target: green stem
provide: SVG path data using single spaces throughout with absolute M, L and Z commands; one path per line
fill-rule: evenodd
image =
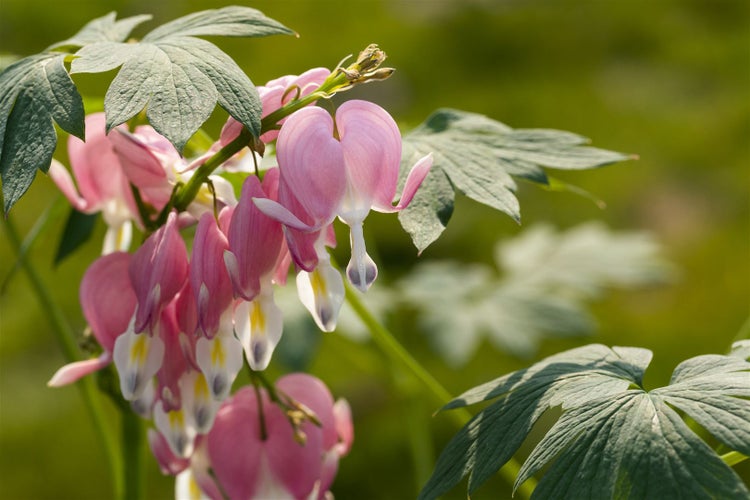
M 215 169 L 228 160 L 238 152 L 248 145 L 253 138 L 251 133 L 244 127 L 238 137 L 222 148 L 199 167 L 190 179 L 174 197 L 174 207 L 179 211 L 184 211 L 193 200 L 199 191 L 201 186 L 205 182 Z
M 443 405 L 453 399 L 448 391 L 422 366 L 411 355 L 398 341 L 372 314 L 363 303 L 358 294 L 347 281 L 346 286 L 346 299 L 357 315 L 369 329 L 376 344 L 393 360 L 398 362 L 427 388 L 433 397 L 439 404 Z M 520 468 L 518 462 L 511 458 L 499 471 L 509 484 L 513 484 Z M 472 417 L 471 413 L 465 408 L 460 408 L 447 413 L 458 426 L 463 427 Z M 536 486 L 535 478 L 531 478 L 519 486 L 516 492 L 522 498 L 530 498 L 531 494 Z
M 67 362 L 74 362 L 79 360 L 79 356 L 75 334 L 36 270 L 25 257 L 20 238 L 10 219 L 0 217 L 11 246 L 17 257 L 19 263 L 29 280 L 32 290 L 36 296 L 40 306 L 49 320 L 56 338 Z M 87 411 L 102 444 L 104 453 L 109 462 L 115 490 L 119 497 L 124 487 L 123 478 L 120 474 L 121 460 L 116 450 L 115 441 L 106 425 L 100 401 L 92 378 L 84 377 L 76 383 Z
M 731 467 L 740 463 L 748 459 L 749 457 L 741 453 L 736 451 L 732 451 L 725 454 L 721 456 L 722 461 Z
M 122 454 L 124 459 L 122 472 L 125 486 L 120 498 L 124 500 L 137 500 L 145 498 L 144 461 L 143 459 L 145 450 L 144 427 L 142 422 L 136 414 L 130 411 L 121 411 L 122 421 L 122 432 L 121 436 Z
M 201 187 L 212 173 L 221 165 L 245 147 L 253 143 L 254 139 L 252 134 L 244 127 L 239 136 L 221 149 L 198 168 L 195 173 L 179 192 L 173 198 L 173 207 L 179 211 L 184 211 L 197 195 Z M 339 72 L 325 81 L 317 91 L 293 101 L 264 117 L 261 121 L 261 134 L 278 128 L 278 122 L 298 110 L 322 98 L 329 97 L 348 82 L 346 74 Z

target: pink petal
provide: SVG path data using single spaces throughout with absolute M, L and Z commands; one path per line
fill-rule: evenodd
M 412 168 L 407 177 L 398 205 L 394 207 L 390 202 L 384 205 L 380 205 L 376 204 L 373 208 L 374 210 L 388 213 L 402 210 L 407 207 L 413 198 L 421 184 L 429 172 L 433 163 L 432 153 L 420 158 Z
M 198 324 L 203 332 L 208 338 L 212 338 L 218 330 L 221 316 L 230 305 L 232 300 L 232 285 L 224 263 L 223 253 L 230 247 L 226 237 L 220 230 L 217 222 L 212 213 L 205 213 L 199 221 L 194 238 L 192 257 L 190 263 L 190 281 L 197 306 Z
M 208 435 L 207 448 L 214 473 L 222 488 L 231 499 L 243 499 L 252 498 L 257 486 L 261 462 L 265 445 L 261 438 L 257 403 L 253 388 L 245 387 L 223 403 L 215 418 L 213 427 Z M 271 403 L 264 398 L 264 408 Z
M 340 457 L 347 454 L 351 448 L 354 437 L 354 431 L 351 411 L 351 407 L 345 399 L 341 398 L 334 403 L 333 410 L 336 430 L 340 441 L 336 446 L 336 451 Z
M 106 200 L 121 196 L 124 180 L 121 165 L 106 134 L 104 113 L 95 113 L 87 116 L 85 120 L 85 142 L 71 135 L 68 141 L 68 153 L 73 173 L 76 179 L 81 196 L 86 199 L 90 207 L 99 206 Z M 116 128 L 116 132 L 122 129 Z
M 265 86 L 258 89 L 261 97 L 264 117 L 277 110 L 291 101 L 308 95 L 317 89 L 324 82 L 331 72 L 325 68 L 313 68 L 298 76 L 289 75 L 270 81 Z M 261 140 L 266 143 L 273 141 L 278 137 L 279 130 L 272 130 L 262 135 Z M 278 122 L 281 126 L 287 119 L 282 119 Z
M 235 208 L 230 225 L 228 238 L 229 246 L 237 261 L 235 293 L 247 300 L 252 300 L 260 290 L 260 279 L 269 273 L 273 272 L 275 264 L 281 251 L 283 236 L 281 225 L 276 221 L 263 214 L 255 205 L 253 198 L 265 198 L 266 196 L 257 177 L 251 176 L 245 180 L 239 204 Z
M 84 376 L 99 370 L 107 366 L 112 362 L 111 355 L 109 352 L 105 352 L 100 357 L 76 362 L 68 364 L 60 368 L 46 384 L 50 387 L 58 387 L 74 383 Z
M 171 450 L 166 440 L 160 433 L 153 429 L 148 429 L 147 436 L 150 448 L 159 465 L 162 474 L 169 475 L 176 475 L 186 469 L 190 464 L 190 460 L 176 456 Z
M 177 215 L 173 211 L 169 216 L 166 224 L 150 236 L 133 256 L 129 269 L 130 278 L 138 300 L 135 327 L 136 332 L 144 331 L 149 324 L 152 328 L 158 320 L 161 309 L 180 291 L 188 275 L 188 259 L 186 247 L 177 229 Z
M 324 383 L 315 377 L 304 373 L 292 373 L 280 378 L 276 384 L 276 388 L 313 411 L 322 425 L 323 443 L 324 449 L 330 449 L 338 440 L 338 436 L 333 409 L 334 405 L 333 397 Z
M 195 334 L 198 329 L 198 315 L 197 306 L 192 287 L 189 280 L 186 280 L 181 290 L 173 301 L 174 308 L 178 326 L 180 331 L 187 337 L 193 339 L 197 338 Z M 190 356 L 186 352 L 186 357 Z
M 163 207 L 169 199 L 172 189 L 165 166 L 157 155 L 155 150 L 138 136 L 121 129 L 116 129 L 110 132 L 109 138 L 119 159 L 123 171 L 128 180 L 140 190 L 143 197 L 155 206 L 159 208 Z
M 112 352 L 116 338 L 127 330 L 136 306 L 136 296 L 131 284 L 128 273 L 128 269 L 131 262 L 131 255 L 123 252 L 117 252 L 101 257 L 92 263 L 82 278 L 79 296 L 84 315 L 92 329 L 94 335 L 101 346 L 108 352 Z
M 336 113 L 336 124 L 340 139 L 346 166 L 347 177 L 353 200 L 349 202 L 352 206 L 344 209 L 369 211 L 371 204 L 390 204 L 394 198 L 398 180 L 401 155 L 401 138 L 399 130 L 393 118 L 381 107 L 368 101 L 350 100 L 340 106 Z
M 268 436 L 264 448 L 270 472 L 276 481 L 295 498 L 305 498 L 312 492 L 322 473 L 323 442 L 323 433 L 320 428 L 309 422 L 302 424 L 301 429 L 307 439 L 304 446 L 295 441 L 291 425 L 279 407 L 275 405 L 264 406 Z
M 311 271 L 318 265 L 318 254 L 315 246 L 320 236 L 320 229 L 313 230 L 315 221 L 305 210 L 282 179 L 279 186 L 279 201 L 285 207 L 298 219 L 309 227 L 305 228 L 300 224 L 301 229 L 294 229 L 291 225 L 286 225 L 285 230 L 286 241 L 293 260 L 298 267 L 307 271 Z M 327 226 L 332 233 L 332 223 Z
M 219 146 L 223 147 L 227 145 L 237 138 L 240 134 L 244 126 L 237 120 L 230 116 L 227 120 L 220 133 Z
M 253 198 L 252 200 L 260 212 L 261 212 L 269 218 L 274 220 L 290 228 L 305 232 L 310 232 L 315 230 L 315 226 L 309 226 L 297 218 L 294 214 L 281 204 L 273 200 L 266 198 Z
M 165 411 L 172 411 L 182 406 L 182 400 L 180 386 L 180 379 L 190 366 L 183 350 L 183 344 L 180 338 L 181 334 L 177 320 L 174 303 L 162 311 L 158 327 L 159 337 L 164 345 L 164 353 L 159 370 L 156 374 L 158 382 L 158 394 L 162 402 Z
M 318 500 L 323 500 L 327 498 L 326 494 L 333 482 L 338 471 L 339 455 L 332 451 L 329 451 L 324 454 L 322 465 L 321 475 L 319 487 L 319 494 L 317 497 Z
M 79 194 L 69 173 L 61 163 L 53 159 L 49 169 L 48 174 L 53 181 L 75 209 L 82 212 L 90 213 L 95 211 L 99 208 L 91 204 Z
M 303 208 L 317 224 L 327 224 L 332 221 L 346 190 L 346 170 L 341 145 L 333 136 L 333 120 L 325 110 L 317 107 L 309 107 L 298 111 L 291 115 L 282 128 L 277 143 L 277 156 L 282 179 Z

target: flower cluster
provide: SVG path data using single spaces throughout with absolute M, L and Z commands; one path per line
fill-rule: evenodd
M 235 155 L 214 172 L 183 212 L 172 209 L 174 193 L 213 155 L 240 136 L 242 126 L 230 117 L 217 143 L 205 154 L 188 162 L 150 126 L 138 126 L 132 132 L 122 125 L 105 134 L 103 114 L 88 116 L 85 143 L 71 138 L 68 151 L 77 189 L 64 166 L 54 161 L 49 174 L 76 209 L 90 213 L 101 212 L 109 227 L 102 256 L 92 264 L 83 277 L 79 294 L 85 317 L 103 351 L 100 357 L 66 365 L 55 374 L 49 385 L 65 385 L 114 362 L 119 376 L 121 394 L 139 414 L 153 419 L 158 433 L 152 434 L 151 444 L 165 471 L 186 475 L 211 497 L 218 487 L 231 498 L 245 498 L 281 488 L 293 497 L 319 497 L 328 490 L 339 458 L 351 443 L 351 420 L 345 403 L 334 403 L 323 383 L 304 374 L 281 379 L 271 394 L 247 387 L 230 397 L 231 387 L 243 364 L 243 354 L 254 374 L 266 368 L 283 332 L 282 313 L 273 300 L 274 287 L 284 285 L 293 265 L 299 297 L 322 331 L 333 331 L 344 297 L 344 282 L 326 250 L 336 244 L 332 225 L 336 216 L 351 228 L 352 257 L 346 269 L 347 280 L 365 292 L 377 277 L 377 267 L 366 251 L 362 224 L 371 209 L 391 213 L 407 206 L 432 164 L 430 155 L 418 161 L 407 177 L 399 203 L 394 206 L 401 159 L 401 135 L 388 112 L 370 102 L 351 100 L 340 106 L 333 117 L 320 107 L 302 107 L 259 138 L 266 142 L 276 141 L 277 166 L 264 171 L 262 178 L 245 166 L 247 153 Z M 283 77 L 259 88 L 264 117 L 315 91 L 332 75 L 327 69 L 317 68 L 298 76 Z M 153 214 L 163 214 L 165 220 L 133 254 L 129 253 L 133 224 L 148 233 Z M 247 172 L 239 199 L 221 172 L 230 168 Z M 190 255 L 180 230 L 196 223 Z M 289 456 L 295 467 L 280 465 Z M 219 485 L 206 473 L 210 466 Z

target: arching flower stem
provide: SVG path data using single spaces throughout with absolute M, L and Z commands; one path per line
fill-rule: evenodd
M 338 92 L 347 90 L 358 84 L 386 78 L 394 71 L 389 68 L 378 68 L 387 56 L 375 45 L 370 45 L 360 53 L 357 60 L 346 68 L 337 67 L 316 91 L 299 99 L 294 100 L 263 118 L 261 122 L 261 135 L 271 130 L 279 129 L 279 121 L 295 112 L 320 99 L 329 98 Z M 184 211 L 197 195 L 201 187 L 218 167 L 248 145 L 252 151 L 263 153 L 263 143 L 254 138 L 247 129 L 243 128 L 239 136 L 218 151 L 199 167 L 187 183 L 172 195 L 172 207 L 180 211 Z M 157 221 L 162 219 L 161 214 Z
M 388 329 L 377 320 L 362 302 L 357 291 L 349 283 L 345 281 L 346 299 L 356 314 L 369 330 L 374 341 L 388 357 L 397 362 L 425 386 L 436 401 L 442 405 L 453 399 L 449 392 L 404 348 Z M 520 464 L 511 458 L 499 471 L 504 478 L 509 484 L 513 484 L 520 469 Z M 473 417 L 467 409 L 461 408 L 446 413 L 460 428 Z M 516 494 L 521 498 L 529 498 L 537 484 L 533 477 L 518 487 Z

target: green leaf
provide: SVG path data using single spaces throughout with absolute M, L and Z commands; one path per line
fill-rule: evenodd
M 65 54 L 55 53 L 42 53 L 22 59 L 10 65 L 0 75 L 0 175 L 3 185 L 4 210 L 6 214 L 21 196 L 27 191 L 34 179 L 37 169 L 47 172 L 57 141 L 53 120 L 64 130 L 82 139 L 84 135 L 84 110 L 82 100 L 64 65 Z
M 116 21 L 116 12 L 111 12 L 104 16 L 93 20 L 88 23 L 78 32 L 70 38 L 52 45 L 46 50 L 56 50 L 67 48 L 82 47 L 93 43 L 109 41 L 116 42 L 124 42 L 135 27 L 142 23 L 151 19 L 152 15 L 140 15 L 130 17 Z
M 651 357 L 650 350 L 590 345 L 550 357 L 526 369 L 515 372 L 470 390 L 446 405 L 445 409 L 461 407 L 483 401 L 495 400 L 474 417 L 449 443 L 439 458 L 432 476 L 420 494 L 420 498 L 431 499 L 443 494 L 469 474 L 469 495 L 473 492 L 516 452 L 541 414 L 549 408 L 560 406 L 563 410 L 558 420 L 532 452 L 520 470 L 515 487 L 547 466 L 532 498 L 746 498 L 750 494 L 740 478 L 721 459 L 718 454 L 689 429 L 672 407 L 677 407 L 701 424 L 721 442 L 742 452 L 750 447 L 750 400 L 750 363 L 731 356 L 701 356 L 682 363 L 675 371 L 669 386 L 649 392 L 642 389 L 642 377 Z
M 243 7 L 228 7 L 221 9 L 204 11 L 189 15 L 157 28 L 145 36 L 140 43 L 122 43 L 114 41 L 101 41 L 87 45 L 77 52 L 71 66 L 71 73 L 92 73 L 109 71 L 121 67 L 105 95 L 105 108 L 108 130 L 128 120 L 145 108 L 148 119 L 156 130 L 167 138 L 181 151 L 189 139 L 209 117 L 217 103 L 255 135 L 259 135 L 261 108 L 260 99 L 254 85 L 231 58 L 211 43 L 193 36 L 214 35 L 256 37 L 277 34 L 292 34 L 292 31 L 254 9 Z
M 516 189 L 515 176 L 546 185 L 548 181 L 543 167 L 562 169 L 587 169 L 629 159 L 628 155 L 585 146 L 587 139 L 572 133 L 545 129 L 514 129 L 482 115 L 443 108 L 435 112 L 419 127 L 404 137 L 405 153 L 402 162 L 402 172 L 410 169 L 415 157 L 420 157 L 432 152 L 434 163 L 426 182 L 435 176 L 444 175 L 449 182 L 432 183 L 420 189 L 409 207 L 400 213 L 399 219 L 420 252 L 438 238 L 451 214 L 454 189 L 479 202 L 501 211 L 520 222 L 520 206 L 514 194 Z M 430 199 L 440 198 L 441 202 L 430 211 Z
M 544 338 L 585 335 L 594 331 L 595 321 L 586 308 L 586 301 L 596 298 L 609 288 L 629 288 L 665 282 L 673 274 L 672 269 L 659 255 L 659 245 L 646 233 L 610 231 L 600 224 L 589 222 L 559 233 L 546 224 L 530 227 L 518 236 L 498 244 L 495 251 L 497 267 L 504 272 L 499 277 L 496 269 L 488 266 L 447 261 L 433 261 L 420 264 L 398 283 L 405 301 L 417 309 L 419 323 L 441 355 L 454 367 L 465 365 L 479 348 L 483 339 L 487 339 L 498 348 L 515 356 L 530 357 Z
M 746 360 L 750 360 L 750 340 L 739 340 L 734 342 L 731 349 L 730 356 L 738 357 L 738 358 Z
M 95 227 L 96 220 L 98 219 L 98 214 L 86 214 L 71 208 L 54 261 L 55 266 L 76 250 L 89 239 Z

